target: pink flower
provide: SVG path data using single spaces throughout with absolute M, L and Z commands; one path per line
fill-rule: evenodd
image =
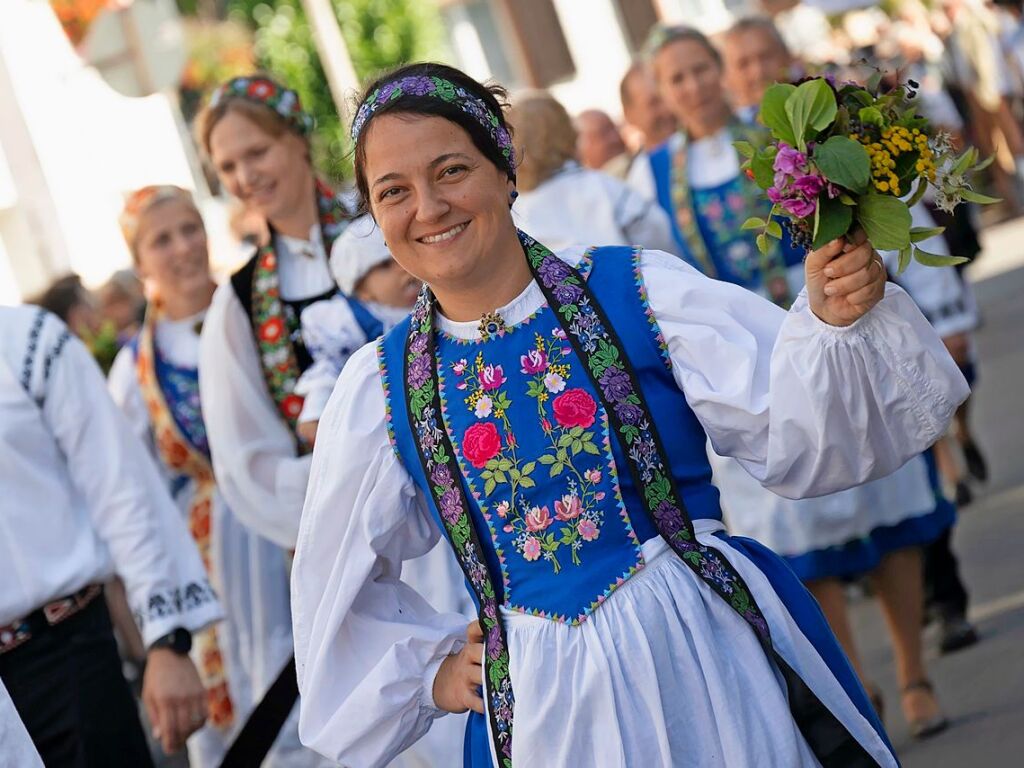
M 467 382 L 463 381 L 460 381 L 455 387 L 459 390 L 465 390 L 467 387 Z
M 462 358 L 457 362 L 452 365 L 453 370 L 456 374 L 461 375 L 465 372 L 468 364 L 466 359 Z
M 510 504 L 507 500 L 503 501 L 496 505 L 495 510 L 500 518 L 506 518 L 509 512 L 510 508 Z
M 587 429 L 594 424 L 597 405 L 593 399 L 584 389 L 576 388 L 563 393 L 552 402 L 553 411 L 557 422 L 564 428 L 582 427 Z
M 580 536 L 586 541 L 592 541 L 599 537 L 599 531 L 596 525 L 593 521 L 585 519 L 579 522 L 577 526 L 577 530 Z
M 773 165 L 773 169 L 794 176 L 806 170 L 807 156 L 784 142 L 780 142 L 778 154 L 776 156 Z
M 553 334 L 554 337 L 563 340 L 567 338 L 565 331 L 561 327 L 554 329 Z
M 550 422 L 547 418 L 542 418 L 542 427 L 545 433 L 550 433 L 552 430 L 552 426 Z
M 816 197 L 825 186 L 825 181 L 821 176 L 815 175 L 806 175 L 795 178 L 792 184 L 792 189 L 798 192 L 806 198 Z
M 543 530 L 550 526 L 553 521 L 550 515 L 549 509 L 546 505 L 542 507 L 535 506 L 526 514 L 525 519 L 527 529 L 532 532 L 538 532 Z
M 477 422 L 468 427 L 463 436 L 463 455 L 476 469 L 481 469 L 501 451 L 501 440 L 496 426 L 490 422 Z
M 502 385 L 506 380 L 504 375 L 502 365 L 486 365 L 480 372 L 479 377 L 482 388 L 487 391 L 496 389 Z
M 790 198 L 782 201 L 782 207 L 787 211 L 797 217 L 802 218 L 806 218 L 813 215 L 817 207 L 817 199 L 808 200 L 800 198 Z
M 504 532 L 508 533 L 512 533 L 514 530 L 513 526 L 510 524 L 508 524 L 503 527 Z
M 597 469 L 591 469 L 584 472 L 584 477 L 590 482 L 596 484 L 601 481 L 602 473 Z
M 554 393 L 560 392 L 565 389 L 565 382 L 562 376 L 553 372 L 549 372 L 544 377 L 543 382 L 545 387 L 549 392 Z
M 528 561 L 536 561 L 540 556 L 541 552 L 541 548 L 539 540 L 533 537 L 528 537 L 524 543 L 523 548 L 523 556 Z
M 604 499 L 606 495 L 602 490 L 601 492 L 597 492 L 595 495 L 595 499 L 596 501 L 600 501 Z
M 574 495 L 564 495 L 560 500 L 556 500 L 554 504 L 556 513 L 556 518 L 561 521 L 568 521 L 579 517 L 582 512 L 582 504 L 580 498 Z
M 547 367 L 547 358 L 544 350 L 535 349 L 531 349 L 526 354 L 521 356 L 521 360 L 522 372 L 526 374 L 536 374 L 544 371 Z
M 775 204 L 781 203 L 786 198 L 777 187 L 773 186 L 767 189 L 766 193 L 770 201 Z

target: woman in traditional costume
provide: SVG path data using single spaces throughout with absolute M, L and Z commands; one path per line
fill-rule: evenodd
M 337 289 L 328 267 L 329 250 L 351 217 L 347 207 L 327 185 L 315 178 L 308 138 L 313 118 L 302 110 L 296 93 L 267 77 L 237 77 L 218 87 L 198 121 L 198 137 L 225 189 L 268 222 L 269 236 L 240 270 L 216 292 L 204 323 L 200 355 L 201 393 L 219 489 L 242 522 L 282 547 L 293 548 L 309 470 L 308 447 L 296 435 L 295 428 L 303 399 L 294 391 L 297 380 L 312 361 L 299 332 L 299 315 L 312 302 L 330 298 Z
M 627 181 L 640 192 L 659 202 L 671 219 L 677 247 L 687 261 L 707 275 L 752 289 L 786 307 L 802 286 L 802 250 L 787 240 L 769 240 L 771 249 L 765 257 L 758 251 L 754 231 L 741 229 L 749 217 L 765 217 L 771 207 L 760 188 L 740 170 L 743 159 L 733 145 L 734 141 L 762 142 L 763 127 L 747 124 L 734 114 L 727 100 L 720 54 L 701 32 L 687 27 L 656 28 L 647 47 L 651 66 L 665 104 L 676 118 L 681 130 L 648 156 L 649 162 L 635 164 Z
M 834 242 L 807 257 L 807 289 L 787 313 L 738 286 L 708 279 L 672 255 L 627 248 L 569 249 L 558 256 L 516 229 L 510 210 L 515 185 L 514 153 L 496 87 L 488 88 L 444 65 L 420 64 L 402 68 L 370 85 L 353 122 L 357 183 L 396 260 L 427 284 L 409 320 L 351 358 L 322 417 L 293 571 L 293 614 L 303 742 L 351 767 L 380 766 L 423 734 L 438 716 L 471 708 L 466 766 L 677 765 L 896 766 L 883 729 L 815 603 L 783 561 L 756 542 L 726 536 L 704 446 L 708 436 L 720 453 L 737 456 L 760 482 L 791 497 L 828 493 L 891 471 L 935 441 L 968 391 L 961 375 L 915 305 L 886 278 L 870 246 Z M 442 533 L 455 552 L 477 605 L 479 624 L 436 612 L 398 579 L 403 561 L 428 550 Z
M 145 283 L 150 302 L 140 333 L 119 353 L 109 376 L 110 391 L 135 431 L 152 450 L 194 538 L 212 583 L 225 609 L 225 621 L 194 636 L 192 654 L 207 692 L 210 712 L 207 725 L 189 740 L 190 764 L 198 767 L 219 765 L 235 735 L 291 656 L 287 558 L 284 550 L 240 523 L 219 491 L 211 468 L 209 444 L 200 402 L 198 368 L 200 331 L 216 286 L 210 274 L 206 234 L 201 216 L 189 192 L 175 186 L 152 186 L 131 194 L 120 219 L 138 274 Z M 308 765 L 316 759 L 299 744 L 294 723 L 273 752 L 266 765 Z
M 607 173 L 582 167 L 576 160 L 577 132 L 563 106 L 546 91 L 538 91 L 518 96 L 508 116 L 516 137 L 517 152 L 520 162 L 517 172 L 517 189 L 519 193 L 513 215 L 518 227 L 556 251 L 578 243 L 580 232 L 586 233 L 597 242 L 612 245 L 641 244 L 648 249 L 675 252 L 676 247 L 668 217 L 658 204 Z

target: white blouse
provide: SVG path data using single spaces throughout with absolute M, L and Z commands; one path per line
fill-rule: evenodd
M 652 195 L 640 194 L 622 181 L 602 172 L 583 168 L 572 161 L 534 190 L 521 193 L 513 206 L 513 218 L 519 228 L 556 251 L 576 244 L 641 245 L 647 249 L 674 252 L 676 248 L 668 215 L 662 210 Z M 589 238 L 589 242 L 582 242 L 581 237 Z
M 294 548 L 311 458 L 296 455 L 295 439 L 268 392 L 250 321 L 230 282 L 218 287 L 204 323 L 200 347 L 200 390 L 210 447 L 219 489 L 238 519 L 261 535 L 285 548 Z M 313 255 L 297 255 L 296 240 L 277 238 L 280 293 L 284 300 L 295 300 L 324 293 L 334 288 L 322 243 L 316 237 L 308 243 Z
M 968 395 L 967 385 L 928 323 L 900 287 L 888 285 L 885 299 L 863 318 L 845 329 L 828 326 L 812 314 L 803 295 L 788 313 L 740 287 L 706 278 L 668 253 L 644 252 L 641 265 L 651 307 L 668 344 L 676 380 L 718 452 L 736 457 L 762 484 L 788 497 L 820 495 L 885 475 L 933 443 L 943 433 L 957 405 Z M 418 738 L 441 713 L 432 702 L 432 681 L 444 657 L 462 646 L 467 625 L 463 616 L 437 613 L 414 590 L 399 581 L 403 561 L 426 553 L 440 536 L 423 498 L 391 448 L 384 419 L 385 401 L 375 349 L 368 345 L 350 358 L 323 416 L 300 528 L 292 579 L 293 619 L 298 677 L 303 699 L 299 731 L 303 742 L 326 755 L 355 765 L 380 764 Z M 534 283 L 500 312 L 509 324 L 522 320 L 544 302 L 539 288 Z M 440 325 L 457 336 L 476 337 L 477 323 L 451 323 L 441 318 Z M 581 248 L 559 254 L 571 264 L 580 260 Z
M 118 574 L 126 584 L 129 601 L 146 645 L 179 626 L 196 631 L 221 617 L 221 609 L 213 595 L 194 544 L 165 488 L 160 474 L 106 391 L 104 379 L 85 347 L 55 318 L 31 307 L 0 308 L 0 485 L 5 490 L 0 501 L 0 582 L 0 624 L 7 624 L 53 600 Z

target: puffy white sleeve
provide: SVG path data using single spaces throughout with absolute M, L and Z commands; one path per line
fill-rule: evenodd
M 676 382 L 706 430 L 716 453 L 734 457 L 764 486 L 789 499 L 816 496 L 838 491 L 893 472 L 910 458 L 932 445 L 945 431 L 956 407 L 968 396 L 968 386 L 931 326 L 904 291 L 890 282 L 883 300 L 866 315 L 846 328 L 833 327 L 819 320 L 810 310 L 803 290 L 788 313 L 738 286 L 706 278 L 680 260 L 662 253 L 643 253 L 641 268 L 651 308 L 667 343 Z
M 300 318 L 303 341 L 314 362 L 299 378 L 295 391 L 305 398 L 299 422 L 312 421 L 320 418 L 341 372 L 351 355 L 367 341 L 347 301 L 339 296 L 328 300 L 315 302 L 303 311 Z
M 310 464 L 309 456 L 297 456 L 294 437 L 280 415 L 267 389 L 249 319 L 228 282 L 218 288 L 204 322 L 200 345 L 200 392 L 204 418 L 219 490 L 241 522 L 264 537 L 286 548 L 294 548 Z
M 135 354 L 132 348 L 126 345 L 118 353 L 109 372 L 107 380 L 108 388 L 112 398 L 128 421 L 134 434 L 147 445 L 151 444 L 149 414 L 144 402 L 138 380 Z
M 443 714 L 433 703 L 432 682 L 443 659 L 463 645 L 467 622 L 460 614 L 439 614 L 415 591 L 400 580 L 402 561 L 422 556 L 438 541 L 439 533 L 413 483 L 390 446 L 385 424 L 385 405 L 374 346 L 366 346 L 354 355 L 346 367 L 321 419 L 292 575 L 292 600 L 295 652 L 301 704 L 299 731 L 303 743 L 328 757 L 347 765 L 384 766 L 426 732 L 433 719 Z
M 103 377 L 85 347 L 75 337 L 56 344 L 50 354 L 52 370 L 43 407 L 44 416 L 67 460 L 72 481 L 85 499 L 96 530 L 108 548 L 118 574 L 124 580 L 130 604 L 146 645 L 179 626 L 196 631 L 221 617 L 221 610 L 209 585 L 197 549 L 149 454 L 142 447 L 108 394 Z

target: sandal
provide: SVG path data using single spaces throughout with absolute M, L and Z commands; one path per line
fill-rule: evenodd
M 950 723 L 938 707 L 938 703 L 935 699 L 933 686 L 929 680 L 919 680 L 904 687 L 901 692 L 904 706 L 904 714 L 907 720 L 910 733 L 914 739 L 921 740 L 934 735 L 946 729 Z M 935 706 L 935 714 L 915 718 L 906 715 L 906 698 L 910 693 L 925 692 L 930 695 Z

